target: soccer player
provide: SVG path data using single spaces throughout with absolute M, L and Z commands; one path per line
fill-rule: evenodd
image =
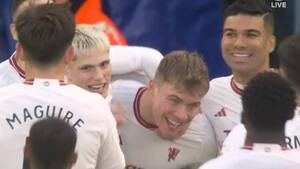
M 123 74 L 140 70 L 144 71 L 148 77 L 152 79 L 159 63 L 163 56 L 157 51 L 153 49 L 144 47 L 110 46 L 109 42 L 105 34 L 100 32 L 94 25 L 81 24 L 76 26 L 75 37 L 72 44 L 75 50 L 75 56 L 67 72 L 68 81 L 81 87 L 89 91 L 101 94 L 106 98 L 110 98 L 109 93 L 109 88 L 111 80 L 112 71 L 113 69 L 115 74 Z
M 24 150 L 24 156 L 29 165 L 31 169 L 69 169 L 73 166 L 77 159 L 77 155 L 75 151 L 77 136 L 75 130 L 68 124 L 64 121 L 60 119 L 56 118 L 48 118 L 36 122 L 32 126 L 29 133 L 29 137 L 26 138 L 26 142 Z
M 224 19 L 223 34 L 221 44 L 223 57 L 227 64 L 232 69 L 232 75 L 224 77 L 217 78 L 210 81 L 210 88 L 207 95 L 204 97 L 202 107 L 203 111 L 208 117 L 212 124 L 217 137 L 219 148 L 221 148 L 223 141 L 234 126 L 240 123 L 242 107 L 241 102 L 241 94 L 245 86 L 251 78 L 255 76 L 259 72 L 269 69 L 269 53 L 272 52 L 275 46 L 275 38 L 273 34 L 273 16 L 269 6 L 264 1 L 250 0 L 237 0 L 225 10 Z
M 120 102 L 125 107 L 124 115 L 129 121 L 118 128 L 121 140 L 121 147 L 124 152 L 127 168 L 168 169 L 178 169 L 193 166 L 198 166 L 217 155 L 217 148 L 214 134 L 210 124 L 205 115 L 199 113 L 201 101 L 208 89 L 209 81 L 207 69 L 205 63 L 198 54 L 185 51 L 175 51 L 166 55 L 160 63 L 154 79 L 149 82 L 148 87 L 135 81 L 127 82 L 131 85 L 117 85 L 112 87 L 113 100 Z M 121 81 L 115 83 L 123 83 L 122 79 Z
M 113 113 L 117 121 L 118 125 L 126 121 L 126 120 L 121 113 L 123 109 L 122 105 L 117 102 L 111 102 L 112 97 L 113 97 L 110 91 L 111 84 L 112 68 L 115 73 L 123 74 L 114 78 L 133 79 L 138 81 L 142 81 L 142 79 L 152 79 L 159 63 L 163 56 L 157 51 L 153 49 L 144 47 L 124 46 L 111 46 L 110 48 L 109 42 L 105 34 L 100 32 L 94 25 L 81 24 L 83 25 L 77 25 L 74 39 L 72 44 L 75 50 L 75 56 L 68 69 L 66 74 L 69 82 L 79 86 L 91 92 L 97 93 L 102 95 L 110 106 Z M 147 76 L 142 76 L 136 73 L 131 76 L 124 73 L 134 72 L 138 70 L 143 70 Z
M 145 73 L 148 78 L 153 78 L 156 69 L 162 57 L 161 53 L 154 49 L 146 47 L 136 46 L 122 46 L 114 45 L 110 47 L 109 55 L 111 61 L 109 65 L 113 65 L 112 74 L 117 75 L 122 75 L 130 72 L 141 71 Z M 9 59 L 5 61 L 0 64 L 0 87 L 8 85 L 13 83 L 17 83 L 24 82 L 25 78 L 24 61 L 20 60 L 16 51 Z M 38 0 L 15 0 L 13 8 L 13 23 L 21 11 L 35 4 L 51 3 L 54 1 Z M 11 31 L 16 41 L 17 39 L 17 33 L 14 27 L 14 22 L 11 26 L 12 30 Z M 96 30 L 99 34 L 99 36 L 103 36 L 101 34 L 102 30 Z M 96 26 L 93 27 L 96 29 Z M 57 3 L 57 1 L 54 2 Z
M 285 142 L 289 149 L 296 149 L 300 151 L 300 132 L 299 128 L 300 116 L 300 81 L 298 77 L 300 70 L 297 64 L 300 60 L 300 48 L 297 46 L 300 42 L 300 34 L 296 34 L 288 38 L 281 43 L 279 49 L 280 70 L 285 78 L 292 83 L 293 87 L 296 92 L 297 96 L 297 107 L 295 110 L 295 115 L 293 119 L 288 121 L 286 125 L 285 134 L 286 134 L 285 138 Z M 236 126 L 225 140 L 224 145 L 222 152 L 225 153 L 232 150 L 242 146 L 245 141 L 246 130 L 242 124 Z
M 13 168 L 22 168 L 23 159 L 22 150 L 24 146 L 24 142 L 32 123 L 40 119 L 50 117 L 60 118 L 67 122 L 77 131 L 78 137 L 78 141 L 76 147 L 78 154 L 78 160 L 74 167 L 76 169 L 123 169 L 125 166 L 124 157 L 119 144 L 119 138 L 116 127 L 116 123 L 103 97 L 98 94 L 88 92 L 74 85 L 67 85 L 63 80 L 66 67 L 72 60 L 74 51 L 71 44 L 75 33 L 75 24 L 71 13 L 61 6 L 51 4 L 33 6 L 24 10 L 17 18 L 15 23 L 18 38 L 17 51 L 25 62 L 26 76 L 25 74 L 26 81 L 23 83 L 17 83 L 4 87 L 0 89 L 0 105 L 1 109 L 0 120 L 0 144 L 6 146 L 1 146 L 0 155 L 1 167 L 6 169 Z
M 272 72 L 264 72 L 256 76 L 249 82 L 242 95 L 242 102 L 243 108 L 242 117 L 242 121 L 247 131 L 246 138 L 243 148 L 236 149 L 224 154 L 216 159 L 210 161 L 202 166 L 200 169 L 264 169 L 268 168 L 277 169 L 295 169 L 300 167 L 299 161 L 290 159 L 286 152 L 289 151 L 285 142 L 285 125 L 287 121 L 293 118 L 296 105 L 295 100 L 295 93 L 288 82 L 286 81 L 277 74 Z M 299 157 L 300 153 L 293 155 Z

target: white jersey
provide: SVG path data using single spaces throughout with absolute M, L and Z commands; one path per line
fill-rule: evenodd
M 204 97 L 202 101 L 202 109 L 203 113 L 207 115 L 208 118 L 211 122 L 215 132 L 218 143 L 219 148 L 221 148 L 224 141 L 228 134 L 234 126 L 240 123 L 241 119 L 241 113 L 242 109 L 241 96 L 243 86 L 238 84 L 233 80 L 233 75 L 230 76 L 217 78 L 210 81 L 210 87 L 208 93 Z
M 1 87 L 12 84 L 13 83 L 19 83 L 24 82 L 25 76 L 25 72 L 18 66 L 16 62 L 15 53 L 10 57 L 10 58 L 0 63 L 0 87 Z
M 300 154 L 290 154 L 289 150 L 283 150 L 279 145 L 273 144 L 254 144 L 251 149 L 244 149 L 239 148 L 222 155 L 215 159 L 208 162 L 198 169 L 296 169 L 300 168 L 299 159 L 298 161 L 290 158 L 292 156 L 299 156 Z
M 144 121 L 140 114 L 139 110 L 140 98 L 146 88 L 142 87 L 142 83 L 133 81 L 126 81 L 122 80 L 112 84 L 113 100 L 120 102 L 124 105 L 125 110 L 124 114 L 128 120 L 128 122 L 119 128 L 119 132 L 121 140 L 121 147 L 124 153 L 127 166 L 126 169 L 130 169 L 134 168 L 139 169 L 178 169 L 190 166 L 198 166 L 210 159 L 216 157 L 217 153 L 217 147 L 214 134 L 210 124 L 204 115 L 200 115 L 196 116 L 186 133 L 181 137 L 173 141 L 165 140 L 161 139 L 153 129 L 154 126 Z
M 112 68 L 112 74 L 117 75 L 124 74 L 136 71 L 140 71 L 144 72 L 149 79 L 152 79 L 154 76 L 157 68 L 163 56 L 160 52 L 152 48 L 147 47 L 133 46 L 122 46 L 114 45 L 110 47 L 110 57 Z M 16 62 L 15 51 L 10 58 L 0 63 L 0 87 L 8 85 L 13 83 L 17 83 L 24 82 L 25 78 L 25 73 Z M 118 78 L 120 77 L 115 77 Z
M 0 154 L 1 168 L 6 169 L 11 169 L 22 168 L 23 158 L 23 150 L 25 143 L 25 139 L 33 122 L 46 117 L 58 117 L 68 122 L 77 132 L 78 137 L 76 147 L 76 151 L 78 154 L 78 159 L 73 168 L 76 169 L 123 169 L 125 166 L 125 160 L 120 148 L 118 135 L 116 127 L 116 123 L 110 111 L 108 106 L 100 95 L 88 92 L 74 85 L 68 85 L 60 84 L 59 80 L 43 79 L 36 79 L 33 81 L 27 81 L 24 83 L 17 83 L 4 87 L 0 89 L 0 105 L 1 109 L 0 118 Z
M 300 107 L 297 107 L 295 111 L 294 119 L 287 121 L 285 128 L 285 132 L 286 136 L 285 135 L 285 140 L 289 149 L 299 149 L 300 151 Z M 222 153 L 226 153 L 232 150 L 242 147 L 244 144 L 247 132 L 243 124 L 239 124 L 233 129 L 225 140 L 223 145 L 222 152 Z
M 157 68 L 163 56 L 160 52 L 152 48 L 136 46 L 120 46 L 114 45 L 110 47 L 110 57 L 112 68 L 112 74 L 114 75 L 128 73 L 141 70 L 142 71 L 147 75 L 147 77 L 152 79 L 154 76 Z

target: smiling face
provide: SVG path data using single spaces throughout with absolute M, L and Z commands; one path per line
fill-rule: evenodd
M 254 74 L 269 67 L 269 53 L 272 52 L 275 46 L 275 37 L 269 32 L 264 23 L 263 17 L 259 16 L 241 15 L 234 15 L 227 17 L 224 23 L 223 34 L 221 45 L 224 59 L 229 66 L 232 70 L 233 74 Z
M 153 99 L 152 113 L 155 125 L 157 125 L 157 132 L 161 138 L 171 140 L 175 139 L 181 136 L 185 133 L 189 126 L 191 121 L 196 115 L 200 113 L 200 103 L 202 96 L 196 94 L 194 95 L 189 92 L 185 89 L 181 88 L 176 88 L 172 83 L 164 82 L 159 85 L 150 86 L 150 90 L 152 91 Z
M 108 95 L 109 86 L 111 79 L 111 66 L 109 56 L 109 52 L 107 51 L 100 52 L 99 50 L 95 49 L 91 49 L 79 56 L 80 57 L 77 56 L 75 60 L 73 60 L 67 72 L 68 81 L 78 86 L 91 92 L 97 93 L 101 94 L 104 98 Z

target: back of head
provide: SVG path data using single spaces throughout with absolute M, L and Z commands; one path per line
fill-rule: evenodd
M 199 54 L 193 52 L 183 51 L 173 51 L 165 56 L 161 61 L 155 75 L 155 79 L 158 83 L 158 85 L 161 83 L 167 82 L 175 85 L 175 87 L 182 88 L 193 94 L 198 94 L 202 96 L 208 91 L 209 86 L 209 82 L 208 71 L 205 63 L 202 58 Z
M 80 25 L 76 25 L 76 29 L 75 36 L 72 43 L 73 47 L 74 47 L 75 55 L 74 59 L 81 56 L 81 55 L 85 54 L 91 50 L 97 50 L 100 52 L 109 52 L 110 44 L 108 38 L 105 33 L 100 30 L 98 30 L 95 26 L 86 24 L 78 24 Z
M 52 0 L 13 0 L 12 7 L 12 11 L 13 23 L 17 17 L 26 7 L 36 4 L 47 4 L 52 3 Z
M 288 80 L 292 83 L 294 88 L 299 92 L 300 90 L 300 75 L 299 77 L 300 71 L 300 65 L 299 67 L 300 59 L 300 34 L 296 34 L 284 40 L 280 45 L 278 50 L 280 66 L 284 71 L 285 75 L 286 75 Z
M 274 18 L 271 7 L 270 6 L 267 1 L 268 0 L 236 0 L 230 5 L 226 8 L 224 15 L 224 21 L 225 21 L 227 17 L 231 16 L 242 15 L 247 15 L 251 16 L 262 17 L 264 21 L 265 25 L 270 31 L 273 35 L 274 29 Z
M 295 93 L 288 82 L 277 74 L 270 72 L 263 72 L 265 73 L 260 73 L 251 80 L 250 81 L 244 91 L 242 97 L 243 110 L 242 117 L 244 123 L 250 123 L 252 127 L 258 130 L 267 130 L 271 131 L 276 130 L 280 130 L 284 129 L 285 123 L 288 120 L 293 118 L 296 105 L 295 100 Z
M 62 120 L 54 118 L 49 118 L 37 122 L 31 127 L 29 136 L 30 152 L 30 157 L 32 162 L 33 160 L 35 165 L 42 169 L 65 169 L 70 162 L 71 155 L 74 153 L 77 137 L 74 129 Z
M 63 57 L 68 47 L 70 47 L 75 31 L 75 25 L 72 14 L 65 8 L 61 5 L 49 4 L 44 5 L 34 5 L 29 8 L 25 9 L 16 19 L 15 24 L 19 43 L 20 43 L 23 49 L 26 60 L 38 67 L 42 68 L 46 68 L 59 62 Z

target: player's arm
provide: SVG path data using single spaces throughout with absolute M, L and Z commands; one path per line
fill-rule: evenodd
M 198 163 L 190 164 L 189 168 L 190 167 L 193 169 L 198 167 L 206 162 L 211 159 L 215 158 L 218 154 L 218 150 L 216 137 L 214 131 L 210 122 L 205 114 L 198 114 L 193 120 L 190 127 L 191 133 L 193 133 L 193 138 L 199 142 L 201 142 L 201 146 L 199 148 L 198 154 L 194 157 L 198 160 L 195 161 Z
M 101 145 L 99 150 L 99 154 L 96 169 L 124 169 L 125 167 L 125 159 L 122 151 L 120 147 L 120 143 L 119 136 L 117 131 L 117 127 L 116 122 L 113 116 L 108 107 L 109 106 L 102 106 L 102 110 L 104 110 L 108 113 L 107 115 L 108 119 L 104 122 L 106 123 L 102 131 L 103 131 L 101 141 Z
M 149 78 L 152 79 L 154 78 L 155 72 L 163 56 L 160 52 L 152 48 L 147 47 L 131 46 L 122 46 L 112 45 L 110 48 L 110 56 L 112 68 L 112 74 L 123 74 L 141 70 L 144 71 Z

